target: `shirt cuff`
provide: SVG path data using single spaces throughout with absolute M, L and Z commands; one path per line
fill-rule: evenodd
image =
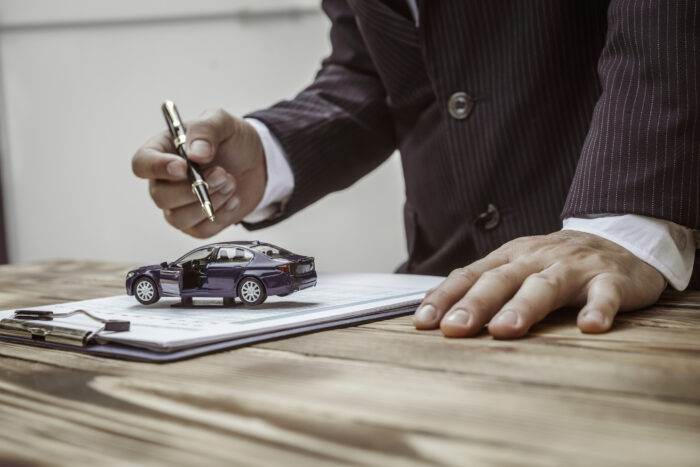
M 696 249 L 695 234 L 693 230 L 665 220 L 631 214 L 622 215 L 605 215 L 586 218 L 568 218 L 563 221 L 563 230 L 574 230 L 593 234 L 613 242 L 625 248 L 640 259 L 655 268 L 662 274 L 672 287 L 678 290 L 684 290 L 688 285 L 692 275 Z
M 267 220 L 279 214 L 292 193 L 295 183 L 293 174 L 284 150 L 277 139 L 261 121 L 251 118 L 244 119 L 252 125 L 261 139 L 265 155 L 267 174 L 267 181 L 263 197 L 254 210 L 245 217 L 242 221 L 253 224 Z

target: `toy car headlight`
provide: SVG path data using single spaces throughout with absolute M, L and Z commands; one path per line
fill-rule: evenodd
M 127 278 L 127 279 L 132 277 L 136 274 L 135 273 L 134 271 L 130 271 L 129 273 L 128 271 Z

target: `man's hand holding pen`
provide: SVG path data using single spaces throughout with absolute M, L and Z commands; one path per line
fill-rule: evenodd
M 149 179 L 149 191 L 156 205 L 163 210 L 165 217 L 170 224 L 186 233 L 199 238 L 212 236 L 227 226 L 238 222 L 255 208 L 263 197 L 266 181 L 266 170 L 263 146 L 255 129 L 244 120 L 233 116 L 220 109 L 205 112 L 200 118 L 186 123 L 187 137 L 185 148 L 190 160 L 200 164 L 207 182 L 216 220 L 212 223 L 206 218 L 187 178 L 187 162 L 177 155 L 170 133 L 165 131 L 155 136 L 137 150 L 132 160 L 133 171 L 138 177 Z

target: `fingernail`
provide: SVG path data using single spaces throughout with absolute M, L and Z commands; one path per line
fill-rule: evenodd
M 437 316 L 437 311 L 433 305 L 428 304 L 420 308 L 415 312 L 414 317 L 414 321 L 427 322 L 432 322 Z
M 203 140 L 193 140 L 190 146 L 189 155 L 201 158 L 209 157 L 211 150 L 211 145 L 207 141 Z
M 463 326 L 467 326 L 471 319 L 471 314 L 465 310 L 459 309 L 451 312 L 447 315 L 443 321 L 445 321 L 450 324 Z
M 602 314 L 599 310 L 595 309 L 591 309 L 593 310 L 587 310 L 582 314 L 582 318 L 587 321 L 592 321 L 600 323 L 605 324 L 605 320 Z
M 237 208 L 240 203 L 240 200 L 236 197 L 231 198 L 226 205 L 226 209 L 229 210 L 233 210 Z
M 217 174 L 213 176 L 211 180 L 208 183 L 211 188 L 214 188 L 224 184 L 227 180 L 226 176 L 222 174 Z
M 166 167 L 167 172 L 172 176 L 176 176 L 180 177 L 185 176 L 186 170 L 183 161 L 173 161 L 168 163 Z
M 514 326 L 518 323 L 518 315 L 513 311 L 506 311 L 500 314 L 499 314 L 496 320 L 497 323 L 505 325 Z
M 229 193 L 234 189 L 235 185 L 232 181 L 228 183 L 220 190 L 220 193 L 225 195 Z

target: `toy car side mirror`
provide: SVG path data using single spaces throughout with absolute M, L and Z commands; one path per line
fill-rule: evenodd
M 164 268 L 169 266 L 169 263 L 165 261 L 161 263 L 160 262 L 160 266 Z

